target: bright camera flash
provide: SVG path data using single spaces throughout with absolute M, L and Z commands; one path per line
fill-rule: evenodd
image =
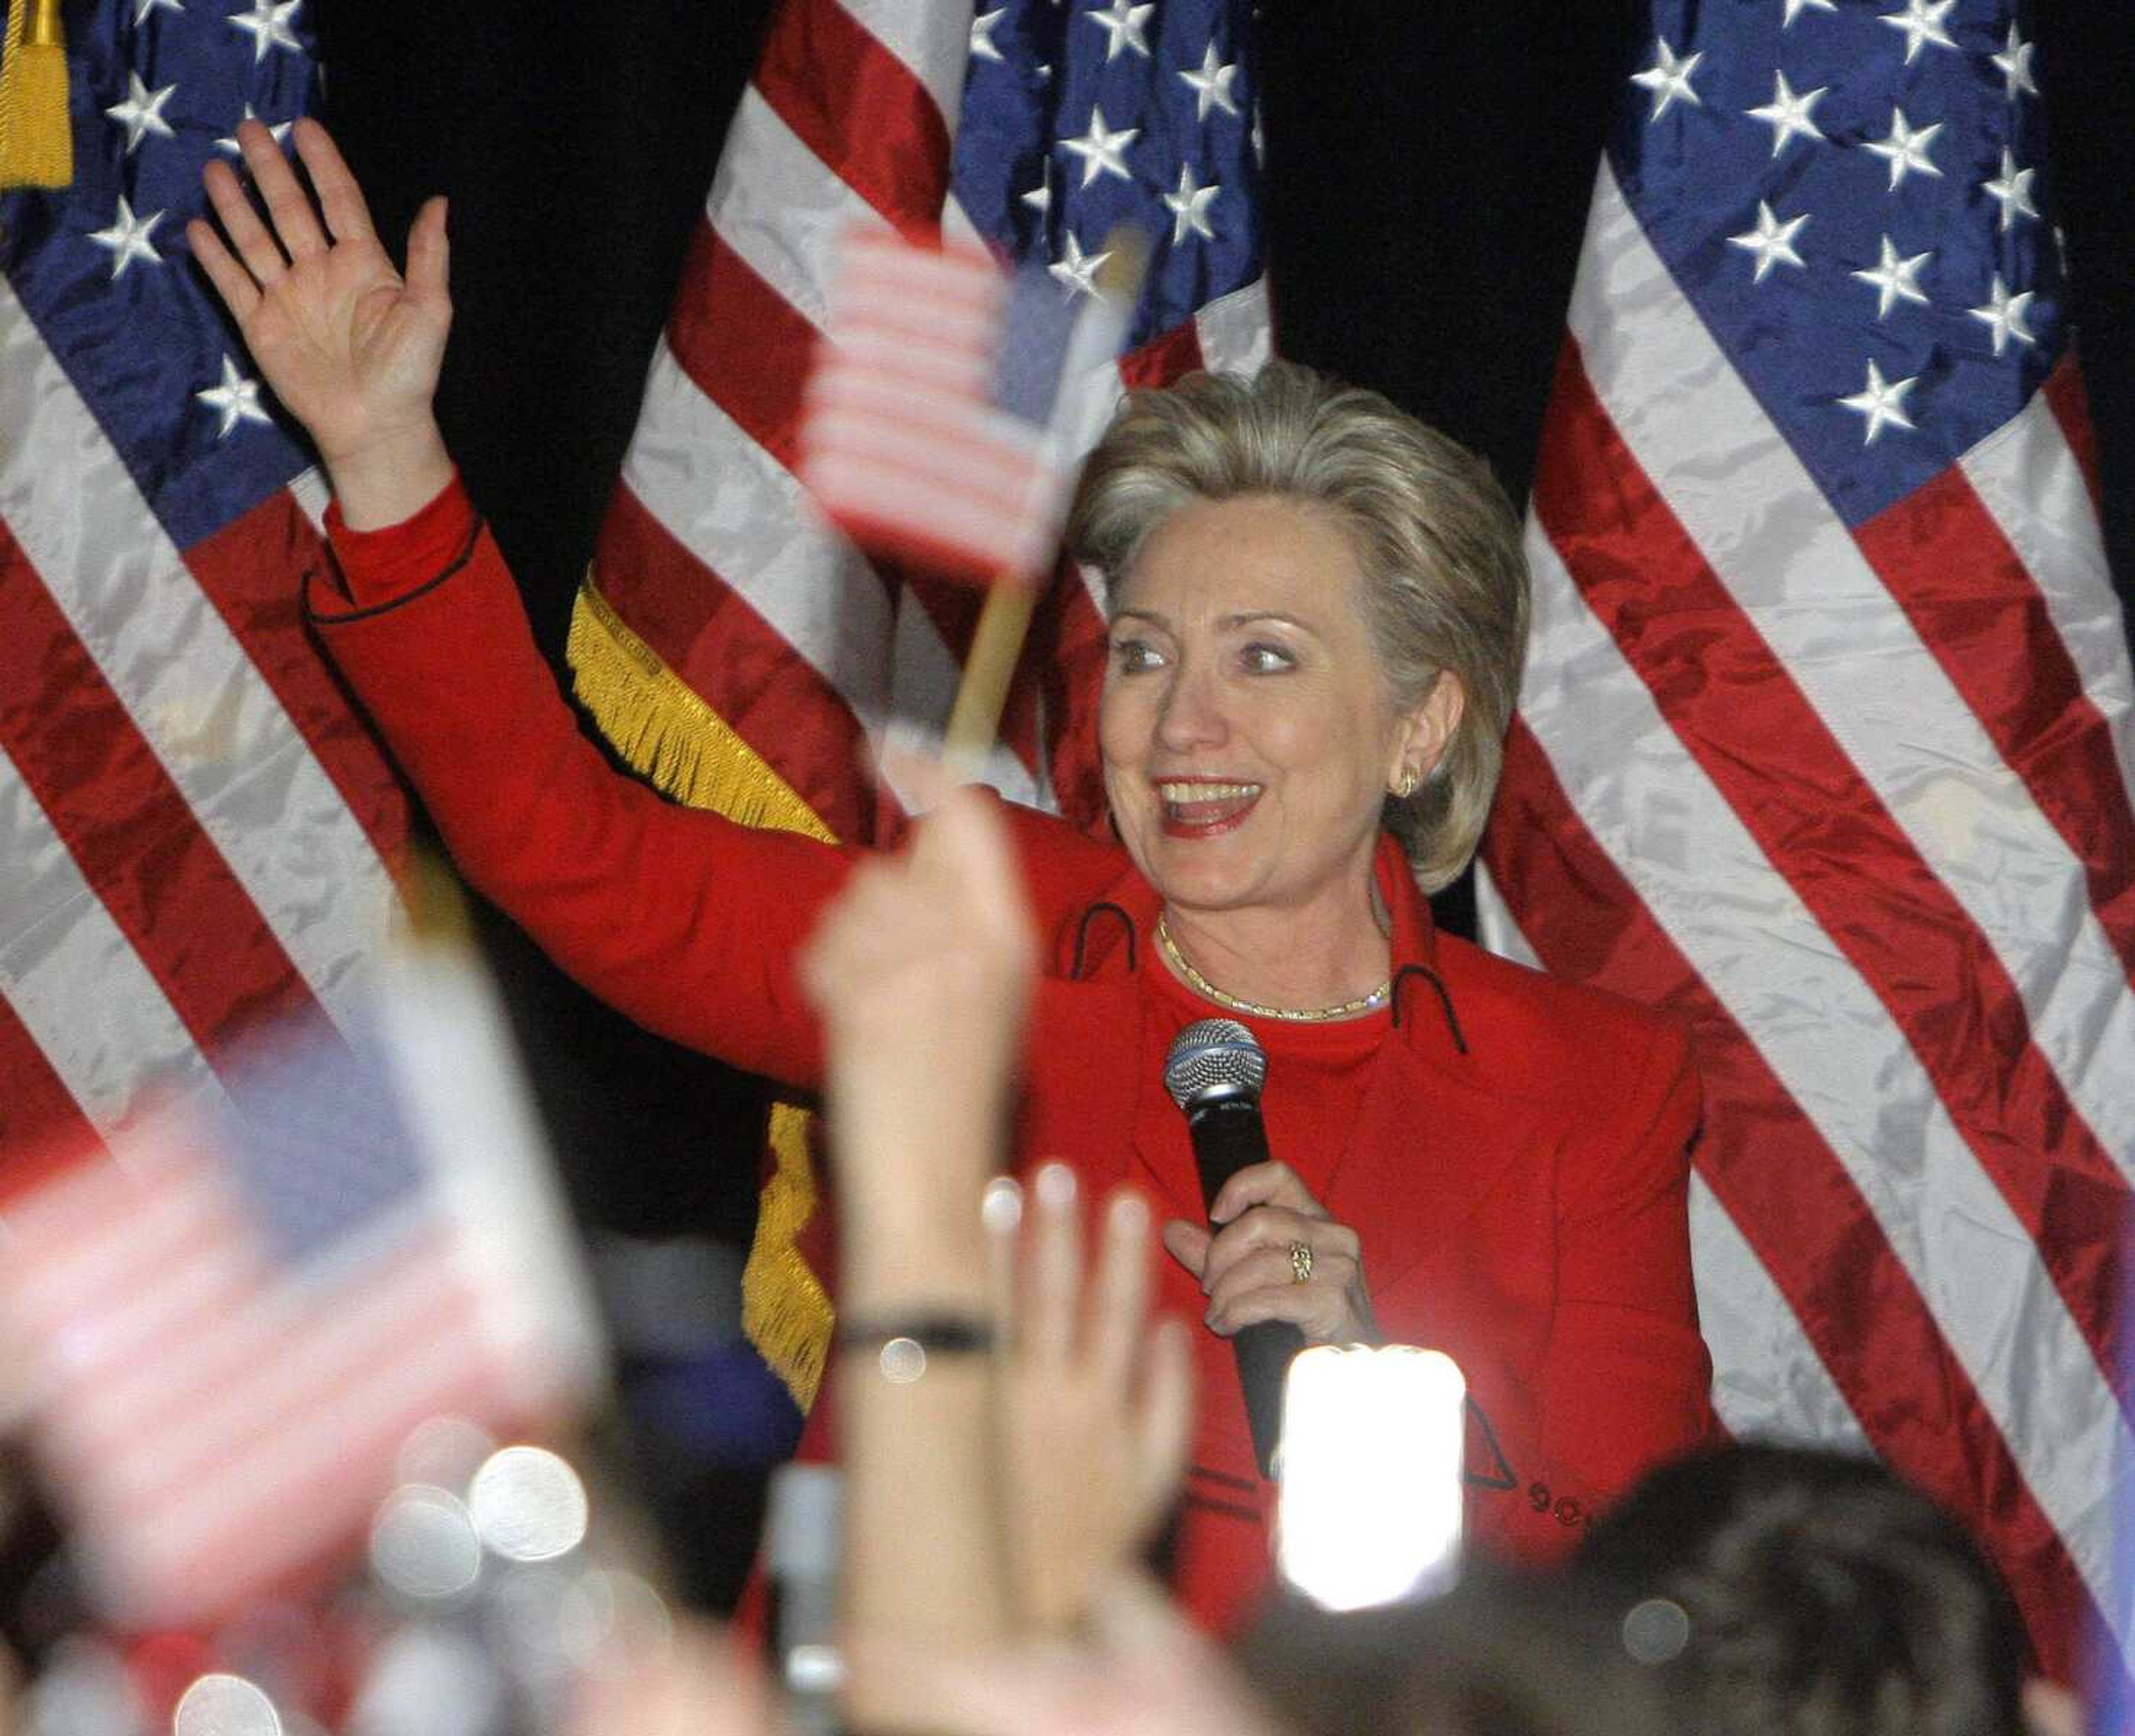
M 1276 1553 L 1280 1571 L 1290 1586 L 1325 1608 L 1345 1611 L 1431 1594 L 1445 1588 L 1457 1571 L 1462 1525 L 1464 1381 L 1455 1363 L 1440 1352 L 1396 1346 L 1308 1348 L 1292 1361 L 1286 1380 L 1281 1452 Z

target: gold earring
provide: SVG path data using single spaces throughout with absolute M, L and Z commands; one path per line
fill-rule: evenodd
M 1418 786 L 1419 780 L 1413 771 L 1404 769 L 1395 787 L 1394 793 L 1397 799 L 1406 800 L 1413 795 Z

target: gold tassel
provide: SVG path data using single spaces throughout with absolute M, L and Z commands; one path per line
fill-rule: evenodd
M 833 843 L 835 836 L 803 798 L 639 638 L 600 594 L 589 572 L 576 598 L 567 646 L 575 692 L 622 756 L 663 791 L 684 803 L 754 827 L 787 830 Z M 767 1137 L 776 1165 L 761 1194 L 757 1228 L 742 1278 L 744 1332 L 805 1413 L 813 1404 L 827 1360 L 835 1320 L 830 1297 L 795 1244 L 819 1203 L 808 1142 L 812 1115 L 795 1105 L 778 1102 L 772 1106 Z
M 72 184 L 73 169 L 67 68 L 58 0 L 12 0 L 8 8 L 3 64 L 0 64 L 0 190 L 18 187 L 61 189 Z

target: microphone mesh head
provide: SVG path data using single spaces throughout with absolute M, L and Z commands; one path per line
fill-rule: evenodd
M 1220 1098 L 1240 1098 L 1256 1103 L 1266 1078 L 1266 1055 L 1250 1030 L 1235 1019 L 1212 1018 L 1194 1022 L 1179 1032 L 1169 1050 L 1164 1070 L 1165 1088 L 1182 1111 Z

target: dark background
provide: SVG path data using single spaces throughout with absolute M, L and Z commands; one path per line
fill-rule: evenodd
M 448 438 L 520 578 L 540 637 L 558 663 L 571 601 L 634 418 L 643 376 L 729 119 L 753 62 L 769 0 L 314 0 L 333 124 L 388 235 L 401 235 L 427 192 L 451 195 L 456 327 L 441 402 Z M 1518 498 L 1524 494 L 1609 106 L 1652 52 L 1634 0 L 1267 0 L 1259 35 L 1278 341 L 1285 354 L 1377 387 L 1490 458 Z M 752 1222 L 757 1146 L 752 1093 L 712 1064 L 667 1048 L 594 1006 L 491 921 L 500 959 L 581 1205 L 594 1224 L 652 1239 L 691 1229 L 738 1246 Z M 2108 545 L 2125 598 L 2135 577 L 2135 206 L 2127 168 L 2135 128 L 2135 25 L 2118 0 L 2042 0 L 2032 14 L 2086 371 L 2100 435 Z M 700 1484 L 683 1503 L 714 1535 L 748 1524 L 748 1499 Z M 1455 895 L 1442 915 L 1464 926 L 1465 901 Z

